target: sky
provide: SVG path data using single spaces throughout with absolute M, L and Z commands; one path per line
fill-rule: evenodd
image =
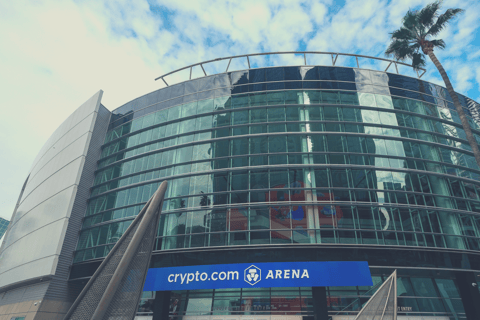
M 389 33 L 398 28 L 402 18 L 409 8 L 417 9 L 430 2 L 421 0 L 389 1 L 385 0 L 325 1 L 279 0 L 187 0 L 107 0 L 63 1 L 44 0 L 26 1 L 0 1 L 0 103 L 2 114 L 0 121 L 0 217 L 10 219 L 21 189 L 36 155 L 52 133 L 73 111 L 100 89 L 104 91 L 102 104 L 112 110 L 135 98 L 165 86 L 161 81 L 153 81 L 156 77 L 187 65 L 216 58 L 249 53 L 299 50 L 352 53 L 384 58 L 384 52 L 389 42 Z M 459 7 L 467 11 L 438 36 L 447 42 L 447 49 L 435 52 L 450 76 L 456 90 L 480 102 L 480 2 L 476 0 L 445 0 L 442 8 Z M 268 65 L 301 64 L 304 60 L 291 55 L 252 59 L 252 67 Z M 439 74 L 430 62 L 422 79 L 442 84 Z M 331 59 L 309 57 L 309 63 L 330 65 Z M 220 63 L 206 68 L 208 72 L 221 72 L 226 67 Z M 237 58 L 230 68 L 246 69 L 246 62 Z M 383 67 L 361 60 L 361 66 L 366 68 Z M 180 81 L 177 77 L 168 81 Z

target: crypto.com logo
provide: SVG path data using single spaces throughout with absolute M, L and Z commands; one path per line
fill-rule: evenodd
M 244 270 L 244 281 L 253 286 L 254 285 L 258 283 L 261 279 L 261 269 L 253 265 L 251 265 L 251 266 Z

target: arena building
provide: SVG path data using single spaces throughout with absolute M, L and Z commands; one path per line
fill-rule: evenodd
M 208 76 L 202 63 L 184 69 L 202 68 L 204 75 L 148 93 L 110 112 L 101 103 L 101 90 L 76 110 L 53 134 L 36 158 L 22 190 L 0 253 L 0 319 L 61 319 L 84 285 L 161 182 L 169 180 L 155 247 L 137 318 L 182 320 L 247 319 L 263 320 L 352 319 L 392 271 L 398 270 L 398 314 L 412 320 L 480 319 L 480 173 L 449 95 L 444 87 L 398 73 L 399 63 L 386 61 L 391 72 L 335 65 L 338 55 L 332 55 L 333 66 L 308 65 L 305 53 L 304 65 L 249 68 L 253 55 L 241 56 L 250 63 L 247 70 L 229 71 L 231 57 L 226 71 Z M 476 138 L 480 141 L 479 105 L 468 97 L 459 96 Z M 367 57 L 344 55 L 359 60 Z

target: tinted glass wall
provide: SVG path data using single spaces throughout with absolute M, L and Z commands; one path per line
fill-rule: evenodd
M 116 110 L 105 141 L 75 258 L 78 262 L 105 256 L 161 182 L 166 178 L 169 183 L 155 250 L 201 247 L 309 243 L 338 243 L 427 247 L 480 250 L 480 219 L 476 214 L 480 209 L 480 173 L 467 142 L 457 114 L 445 89 L 423 81 L 402 76 L 358 69 L 330 67 L 290 67 L 258 69 L 223 74 L 182 83 L 141 97 Z M 475 135 L 480 143 L 479 126 L 469 117 Z M 467 98 L 461 97 L 465 108 Z
M 289 288 L 264 288 L 197 290 L 171 291 L 170 296 L 170 319 L 179 319 L 183 316 L 236 315 L 293 315 L 314 316 L 314 309 L 315 299 L 312 294 L 312 287 L 291 287 Z M 419 318 L 435 314 L 447 315 L 453 319 L 465 319 L 464 311 L 458 288 L 454 280 L 445 276 L 437 277 L 400 275 L 397 280 L 398 307 L 401 314 Z M 387 277 L 380 275 L 372 275 L 373 287 L 356 286 L 326 287 L 326 305 L 330 316 L 337 315 L 350 315 L 360 311 L 362 307 L 371 297 Z M 138 315 L 150 316 L 154 314 L 155 292 L 144 292 L 139 308 Z

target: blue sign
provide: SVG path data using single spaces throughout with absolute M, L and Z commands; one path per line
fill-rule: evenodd
M 286 262 L 209 265 L 188 266 L 182 267 L 154 268 L 149 269 L 143 291 L 160 291 L 206 289 L 235 288 L 301 287 L 320 286 L 369 286 L 373 285 L 367 261 L 330 261 L 328 262 Z

